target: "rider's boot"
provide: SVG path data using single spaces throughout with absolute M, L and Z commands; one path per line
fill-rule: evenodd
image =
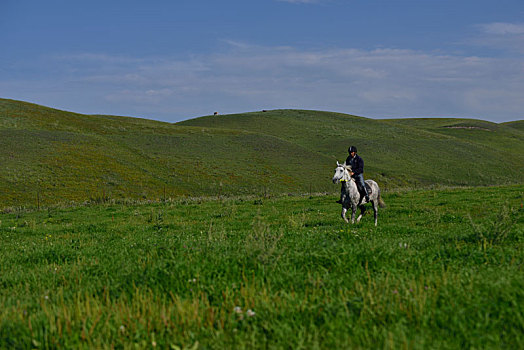
M 360 193 L 360 197 L 358 205 L 360 206 L 362 204 L 364 197 L 366 200 L 366 202 L 370 202 L 370 199 L 368 194 L 367 191 L 364 190 L 364 191 Z

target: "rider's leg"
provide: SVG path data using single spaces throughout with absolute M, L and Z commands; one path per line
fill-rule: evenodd
M 363 176 L 363 174 L 359 174 L 356 179 L 359 184 L 360 190 L 363 195 L 365 195 L 366 200 L 369 202 L 369 195 L 366 188 Z

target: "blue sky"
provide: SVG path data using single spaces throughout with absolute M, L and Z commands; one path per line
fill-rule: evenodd
M 281 108 L 293 108 L 335 111 L 373 118 L 416 117 L 467 117 L 498 122 L 524 119 L 524 0 L 255 0 L 231 1 L 203 0 L 180 1 L 154 0 L 147 1 L 0 0 L 0 97 L 22 100 L 81 113 L 127 115 L 172 122 L 218 112 L 222 114 Z

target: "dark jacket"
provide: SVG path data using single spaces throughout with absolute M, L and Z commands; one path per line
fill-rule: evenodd
M 362 158 L 357 154 L 356 153 L 354 158 L 353 158 L 349 155 L 346 160 L 345 165 L 350 165 L 354 174 L 353 177 L 355 177 L 363 173 L 364 171 L 364 162 Z

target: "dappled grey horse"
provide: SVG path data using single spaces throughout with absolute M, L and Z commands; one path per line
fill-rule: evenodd
M 346 217 L 346 212 L 350 207 L 352 211 L 351 220 L 353 224 L 355 221 L 355 214 L 358 207 L 360 207 L 361 212 L 356 221 L 359 222 L 365 212 L 365 204 L 369 202 L 363 196 L 362 200 L 355 181 L 350 175 L 351 167 L 347 165 L 337 163 L 337 166 L 332 181 L 336 183 L 342 182 L 343 190 L 347 191 L 342 204 L 342 208 L 341 217 L 348 223 L 350 222 Z M 369 197 L 373 206 L 374 214 L 375 226 L 377 226 L 377 222 L 378 206 L 384 208 L 385 204 L 381 197 L 379 186 L 374 180 L 366 180 L 365 182 L 371 190 Z

